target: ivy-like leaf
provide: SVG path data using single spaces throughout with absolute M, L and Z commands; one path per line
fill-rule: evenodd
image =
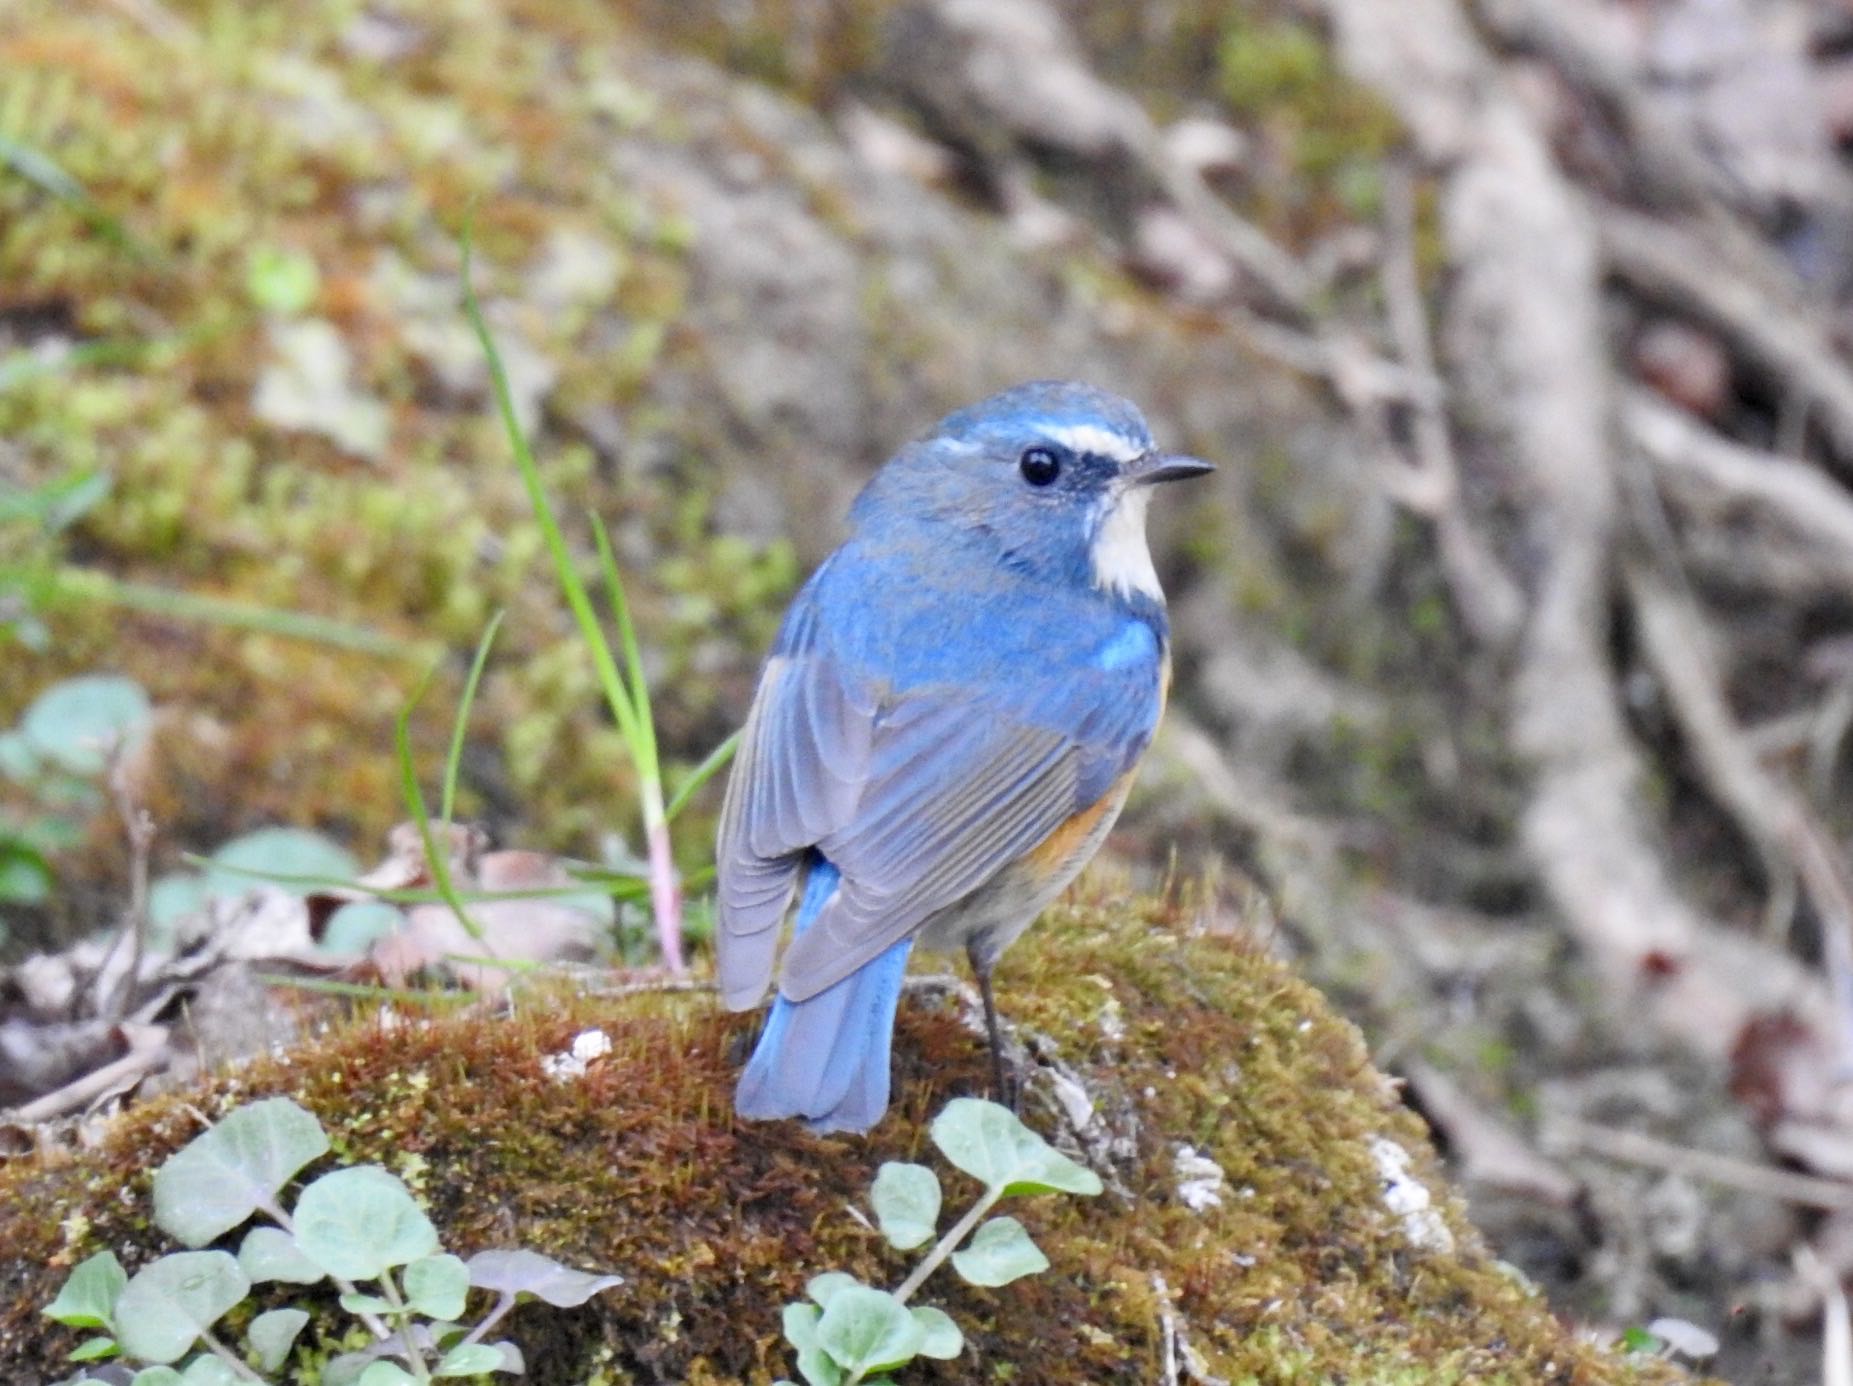
M 496 1347 L 486 1344 L 461 1344 L 451 1350 L 440 1360 L 433 1374 L 439 1378 L 471 1376 L 503 1370 L 503 1355 Z
M 491 1250 L 476 1253 L 467 1262 L 471 1285 L 498 1293 L 529 1294 L 557 1307 L 577 1307 L 600 1291 L 623 1283 L 622 1277 L 576 1270 L 562 1265 L 541 1254 L 525 1250 Z
M 342 1308 L 353 1314 L 391 1314 L 397 1312 L 391 1302 L 383 1297 L 356 1291 L 341 1293 L 338 1302 Z
M 152 710 L 145 691 L 130 678 L 91 674 L 57 683 L 40 695 L 26 711 L 19 724 L 20 734 L 33 752 L 73 774 L 88 777 L 100 774 L 118 748 L 126 747 L 143 734 L 151 720 Z
M 918 1350 L 919 1355 L 944 1360 L 955 1358 L 962 1352 L 964 1344 L 962 1334 L 954 1321 L 942 1310 L 929 1306 L 911 1307 L 910 1312 L 924 1334 Z
M 331 1276 L 351 1280 L 375 1280 L 383 1271 L 433 1254 L 439 1250 L 436 1230 L 401 1180 L 375 1165 L 339 1169 L 314 1181 L 303 1191 L 295 1210 L 295 1241 L 301 1251 Z
M 966 1249 L 954 1252 L 951 1259 L 955 1269 L 968 1283 L 988 1287 L 1005 1285 L 1023 1276 L 1046 1270 L 1049 1265 L 1047 1258 L 1030 1238 L 1020 1222 L 1012 1217 L 992 1218 L 977 1229 Z
M 269 1373 L 278 1370 L 288 1357 L 298 1335 L 310 1318 L 304 1310 L 283 1308 L 265 1312 L 253 1319 L 247 1331 L 247 1339 L 261 1369 Z
M 932 1170 L 920 1164 L 889 1161 L 882 1164 L 871 1189 L 871 1201 L 882 1232 L 891 1245 L 900 1250 L 910 1250 L 923 1244 L 935 1235 L 942 1199 L 939 1182 Z
M 249 1230 L 242 1243 L 238 1255 L 241 1268 L 254 1284 L 276 1281 L 297 1284 L 313 1284 L 326 1278 L 321 1268 L 301 1253 L 290 1234 L 277 1227 L 260 1226 Z
M 173 1253 L 148 1264 L 129 1280 L 117 1300 L 115 1310 L 117 1335 L 126 1354 L 152 1364 L 173 1364 L 194 1346 L 202 1333 L 247 1295 L 250 1287 L 235 1258 L 222 1250 Z
M 184 1386 L 239 1386 L 240 1379 L 237 1372 L 226 1362 L 215 1356 L 202 1355 L 194 1359 L 182 1370 L 180 1379 Z
M 86 1259 L 74 1269 L 52 1302 L 43 1309 L 43 1314 L 66 1326 L 81 1328 L 109 1329 L 112 1325 L 114 1304 L 129 1279 L 112 1251 L 105 1250 Z
M 160 1365 L 145 1368 L 135 1374 L 130 1386 L 184 1386 L 184 1379 L 181 1374 L 170 1366 Z
M 806 1291 L 809 1298 L 821 1308 L 827 1309 L 832 1299 L 841 1289 L 861 1284 L 856 1278 L 843 1272 L 826 1272 L 812 1278 L 807 1284 Z
M 379 1360 L 371 1363 L 357 1378 L 356 1386 L 416 1386 L 416 1379 L 406 1370 L 395 1362 Z
M 404 1270 L 405 1299 L 413 1310 L 434 1319 L 454 1319 L 462 1315 L 470 1282 L 469 1271 L 461 1259 L 451 1254 L 439 1254 L 409 1263 Z
M 98 1336 L 88 1339 L 68 1354 L 69 1360 L 78 1363 L 105 1360 L 119 1355 L 120 1347 L 115 1339 L 107 1336 Z
M 1095 1196 L 1102 1191 L 1101 1179 L 1092 1171 L 1061 1154 L 1002 1105 L 978 1099 L 956 1098 L 947 1104 L 931 1124 L 931 1138 L 949 1161 L 990 1188 L 1008 1194 L 1056 1191 Z
M 857 1285 L 838 1289 L 816 1326 L 816 1344 L 849 1373 L 864 1376 L 902 1366 L 916 1355 L 925 1335 L 922 1327 L 892 1293 Z
M 824 1312 L 813 1304 L 793 1303 L 785 1306 L 782 1317 L 782 1325 L 786 1339 L 796 1350 L 799 1373 L 810 1386 L 840 1386 L 846 1373 L 817 1342 L 817 1326 Z
M 328 1151 L 328 1141 L 315 1117 L 290 1099 L 276 1097 L 237 1108 L 166 1161 L 154 1178 L 155 1222 L 188 1247 L 199 1247 L 242 1223 L 274 1197 L 301 1168 Z

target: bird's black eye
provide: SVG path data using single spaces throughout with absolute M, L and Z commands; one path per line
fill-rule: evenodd
M 1033 486 L 1042 487 L 1051 484 L 1060 473 L 1060 461 L 1053 451 L 1045 447 L 1033 447 L 1026 450 L 1020 457 L 1020 470 L 1025 480 Z

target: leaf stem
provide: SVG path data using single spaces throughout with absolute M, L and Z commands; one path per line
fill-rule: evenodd
M 506 1291 L 499 1292 L 497 1303 L 489 1312 L 462 1340 L 462 1344 L 476 1344 L 516 1306 L 517 1298 L 516 1294 Z
M 1003 1188 L 988 1188 L 975 1204 L 940 1240 L 903 1283 L 893 1294 L 897 1301 L 904 1304 L 919 1287 L 959 1246 L 1003 1196 Z
M 429 1367 L 412 1334 L 411 1315 L 393 1277 L 391 1268 L 381 1270 L 378 1280 L 384 1298 L 392 1305 L 397 1321 L 397 1331 L 407 1353 L 413 1373 L 420 1382 L 427 1382 L 431 1380 Z
M 276 1223 L 278 1227 L 293 1238 L 294 1234 L 293 1220 L 273 1198 L 259 1203 L 259 1211 Z M 379 1341 L 387 1341 L 391 1336 L 390 1331 L 380 1319 L 369 1311 L 360 1311 L 357 1316 Z M 359 1294 L 357 1287 L 353 1282 L 331 1275 L 330 1279 L 343 1294 Z
M 235 1374 L 244 1380 L 265 1383 L 267 1379 L 256 1372 L 226 1346 L 207 1328 L 201 1328 L 200 1339 L 215 1356 L 224 1361 Z

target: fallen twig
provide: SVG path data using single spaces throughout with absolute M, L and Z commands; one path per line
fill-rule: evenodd
M 1834 1210 L 1853 1210 L 1853 1184 L 1794 1172 L 1676 1144 L 1637 1132 L 1562 1117 L 1549 1120 L 1543 1129 L 1549 1144 L 1562 1150 L 1585 1153 L 1612 1160 L 1671 1172 L 1797 1205 Z
M 1638 294 L 1696 318 L 1723 335 L 1764 372 L 1805 396 L 1841 459 L 1853 461 L 1853 372 L 1834 349 L 1828 332 L 1798 295 L 1782 291 L 1786 286 L 1754 281 L 1711 252 L 1704 241 L 1668 223 L 1610 205 L 1599 210 L 1598 222 L 1603 255 L 1610 269 Z
M 165 1061 L 169 1027 L 126 1022 L 116 1028 L 129 1047 L 122 1056 L 48 1093 L 42 1095 L 8 1113 L 9 1119 L 23 1123 L 42 1122 L 90 1107 L 94 1102 L 133 1086 Z
M 1469 521 L 1462 507 L 1459 476 L 1445 404 L 1438 389 L 1411 400 L 1414 461 L 1402 474 L 1392 470 L 1386 477 L 1392 497 L 1433 521 L 1440 556 L 1454 602 L 1467 626 L 1484 642 L 1502 645 L 1514 638 L 1525 614 L 1522 594 Z M 1438 377 L 1416 262 L 1415 196 L 1409 170 L 1393 164 L 1385 170 L 1385 256 L 1380 277 L 1392 333 L 1405 366 L 1423 380 Z

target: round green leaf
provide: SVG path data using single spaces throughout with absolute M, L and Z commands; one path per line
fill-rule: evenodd
M 400 1180 L 374 1165 L 333 1171 L 305 1187 L 295 1209 L 295 1239 L 300 1250 L 332 1276 L 352 1280 L 376 1279 L 384 1270 L 437 1253 L 438 1240 L 434 1227 Z
M 584 1303 L 594 1294 L 623 1282 L 621 1276 L 596 1274 L 566 1267 L 539 1253 L 518 1249 L 482 1251 L 472 1256 L 467 1263 L 471 1285 L 500 1294 L 530 1294 L 557 1307 L 576 1307 Z
M 462 1315 L 470 1282 L 469 1272 L 461 1258 L 448 1254 L 441 1254 L 414 1261 L 405 1267 L 403 1280 L 405 1297 L 412 1310 L 435 1319 L 455 1319 Z
M 966 1249 L 954 1253 L 951 1259 L 955 1269 L 968 1283 L 988 1287 L 1002 1286 L 1024 1276 L 1045 1270 L 1050 1265 L 1046 1257 L 1030 1238 L 1020 1222 L 1011 1216 L 990 1219 L 977 1230 Z
M 41 1312 L 56 1321 L 69 1327 L 107 1329 L 112 1326 L 114 1305 L 128 1279 L 113 1252 L 105 1250 L 88 1258 L 74 1269 L 52 1302 Z
M 315 1117 L 287 1098 L 271 1098 L 236 1109 L 169 1159 L 156 1174 L 154 1182 L 155 1221 L 187 1246 L 199 1247 L 240 1224 L 273 1198 L 303 1166 L 328 1151 L 327 1139 Z
M 149 890 L 148 905 L 151 945 L 159 951 L 171 951 L 176 928 L 180 921 L 200 910 L 209 895 L 205 879 L 191 871 L 164 875 L 152 882 Z
M 233 1256 L 223 1251 L 196 1251 L 171 1254 L 148 1264 L 129 1280 L 117 1300 L 115 1310 L 117 1334 L 125 1354 L 153 1364 L 172 1364 L 193 1347 L 202 1333 L 247 1295 L 250 1285 Z
M 1007 1109 L 998 1104 L 973 1098 L 957 1098 L 948 1103 L 932 1123 L 931 1138 L 951 1163 L 991 1188 L 1008 1194 L 1057 1191 L 1096 1196 L 1103 1190 L 1100 1179 L 1090 1170 L 1058 1152 Z
M 0 903 L 23 904 L 40 904 L 50 898 L 54 878 L 50 868 L 42 855 L 29 844 L 10 837 L 0 837 Z
M 135 1374 L 131 1382 L 131 1386 L 184 1386 L 184 1379 L 179 1372 L 168 1366 L 163 1365 L 145 1368 Z
M 939 1182 L 933 1171 L 919 1164 L 889 1161 L 882 1164 L 871 1189 L 871 1201 L 884 1236 L 897 1249 L 910 1250 L 928 1241 L 935 1234 L 942 1198 Z
M 962 1333 L 952 1319 L 940 1309 L 928 1306 L 912 1307 L 910 1311 L 924 1336 L 918 1351 L 920 1355 L 945 1360 L 956 1358 L 963 1349 Z
M 372 1363 L 357 1378 L 356 1386 L 416 1386 L 416 1379 L 407 1371 L 394 1362 L 380 1360 Z
M 393 1314 L 398 1312 L 390 1301 L 380 1296 L 354 1291 L 340 1293 L 338 1302 L 342 1308 L 353 1314 Z
M 807 1295 L 821 1308 L 827 1308 L 831 1300 L 841 1289 L 861 1284 L 855 1277 L 843 1272 L 827 1272 L 812 1278 L 807 1285 Z
M 813 1304 L 794 1303 L 785 1305 L 782 1316 L 782 1325 L 786 1339 L 796 1350 L 799 1373 L 810 1386 L 839 1386 L 847 1373 L 818 1344 L 816 1331 L 823 1311 Z
M 899 1367 L 916 1356 L 925 1332 L 908 1311 L 891 1293 L 857 1285 L 840 1288 L 816 1325 L 816 1344 L 847 1372 L 866 1375 Z
M 301 1253 L 290 1234 L 272 1226 L 258 1226 L 247 1233 L 238 1253 L 241 1268 L 254 1284 L 276 1281 L 298 1284 L 313 1284 L 325 1278 L 323 1270 Z
M 331 1358 L 323 1365 L 320 1375 L 321 1386 L 356 1386 L 362 1374 L 371 1363 L 377 1359 L 372 1352 L 343 1353 Z
M 252 301 L 263 310 L 283 316 L 292 316 L 303 312 L 315 299 L 319 291 L 319 274 L 315 261 L 302 252 L 261 245 L 251 251 L 247 266 L 246 286 Z
M 288 1356 L 298 1335 L 307 1323 L 310 1316 L 304 1311 L 292 1307 L 267 1311 L 253 1319 L 247 1331 L 247 1339 L 261 1369 L 272 1373 L 280 1368 Z
M 208 870 L 208 886 L 214 894 L 240 895 L 255 884 L 253 873 L 270 877 L 306 877 L 318 880 L 351 881 L 359 871 L 356 861 L 345 849 L 319 833 L 292 827 L 272 827 L 255 830 L 221 846 L 212 856 L 213 865 L 236 870 Z M 315 887 L 303 881 L 277 880 L 279 888 L 297 894 L 306 894 Z
M 438 1378 L 470 1376 L 496 1371 L 503 1366 L 503 1355 L 497 1348 L 487 1344 L 461 1344 L 445 1354 L 433 1373 Z
M 237 1372 L 226 1362 L 215 1356 L 201 1356 L 196 1358 L 182 1371 L 180 1379 L 184 1386 L 239 1386 L 240 1379 Z
M 0 731 L 0 778 L 10 779 L 18 783 L 27 783 L 36 778 L 40 769 L 39 761 L 30 744 L 19 731 Z
M 101 773 L 118 747 L 127 746 L 146 730 L 153 712 L 143 688 L 129 678 L 97 675 L 64 680 L 43 693 L 26 711 L 18 727 L 31 752 L 76 775 L 93 776 Z
M 345 956 L 365 955 L 373 943 L 396 932 L 405 923 L 405 915 L 395 906 L 382 900 L 349 901 L 336 910 L 329 918 L 317 943 L 318 952 Z
M 115 1339 L 105 1336 L 98 1336 L 88 1339 L 68 1354 L 70 1360 L 78 1363 L 108 1359 L 119 1355 L 121 1349 Z

